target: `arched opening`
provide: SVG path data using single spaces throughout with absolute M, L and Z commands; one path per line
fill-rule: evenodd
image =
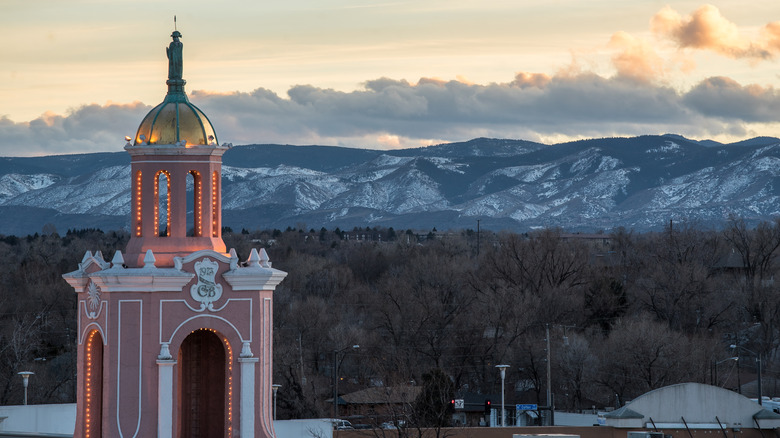
M 219 184 L 220 182 L 219 173 L 215 171 L 212 174 L 211 188 L 212 186 L 211 201 L 212 205 L 211 206 L 212 215 L 211 219 L 212 225 L 212 237 L 220 237 L 220 223 L 218 215 L 219 213 L 219 199 L 220 191 Z
M 180 349 L 178 361 L 179 367 L 178 383 L 179 429 L 181 438 L 209 438 L 226 436 L 226 389 L 228 378 L 226 367 L 226 355 L 225 346 L 214 331 L 207 329 L 200 329 L 193 332 L 185 338 Z
M 202 183 L 200 174 L 196 171 L 192 170 L 188 172 L 186 185 L 188 194 L 187 199 L 187 236 L 193 237 L 199 237 L 203 235 L 202 224 Z
M 158 236 L 163 237 L 170 236 L 171 196 L 171 181 L 170 174 L 164 170 L 160 170 L 155 177 L 155 198 L 157 201 L 155 205 L 155 216 L 157 223 L 156 227 L 158 231 Z
M 103 406 L 102 399 L 103 387 L 102 389 L 103 373 L 103 341 L 101 336 L 97 330 L 93 330 L 88 334 L 85 346 L 85 377 L 84 408 L 83 425 L 85 438 L 102 438 L 102 427 L 101 423 Z
M 133 217 L 135 221 L 135 233 L 136 237 L 142 237 L 142 202 L 143 198 L 142 193 L 142 173 L 139 169 L 136 173 L 133 183 L 133 196 L 135 201 L 133 205 L 134 211 Z

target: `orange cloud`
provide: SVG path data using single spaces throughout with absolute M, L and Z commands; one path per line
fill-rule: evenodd
M 620 31 L 614 34 L 611 38 L 608 45 L 620 51 L 612 56 L 612 61 L 620 77 L 625 77 L 647 83 L 664 75 L 664 61 L 647 42 L 640 40 L 625 32 Z
M 470 85 L 476 85 L 476 83 L 468 79 L 461 75 L 456 75 L 456 80 L 461 83 L 463 84 Z
M 708 50 L 733 58 L 769 59 L 774 55 L 766 41 L 751 41 L 741 36 L 738 27 L 721 15 L 720 11 L 717 7 L 710 5 L 703 5 L 690 16 L 684 17 L 667 5 L 651 19 L 651 28 L 654 33 L 670 39 L 676 43 L 679 48 L 688 48 Z M 778 52 L 777 47 L 773 51 Z M 773 31 L 774 27 L 769 31 Z
M 385 133 L 383 133 L 376 138 L 376 142 L 384 147 L 388 149 L 398 149 L 402 148 L 401 142 L 399 136 Z
M 53 127 L 63 119 L 62 115 L 59 115 L 52 111 L 47 111 L 42 114 L 39 118 L 40 121 L 48 127 Z
M 439 78 L 431 78 L 423 77 L 418 80 L 417 85 L 432 85 L 443 86 L 448 82 L 444 80 Z
M 545 74 L 537 73 L 531 73 L 521 72 L 516 74 L 515 78 L 511 85 L 521 88 L 530 88 L 528 87 L 544 88 L 551 81 L 551 77 Z
M 776 53 L 780 53 L 780 21 L 767 24 L 763 30 L 763 35 L 767 42 L 766 43 L 768 49 Z

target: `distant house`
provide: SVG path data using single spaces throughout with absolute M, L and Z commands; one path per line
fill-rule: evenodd
M 411 411 L 412 405 L 422 390 L 421 386 L 396 386 L 392 387 L 374 387 L 342 395 L 340 399 L 340 413 L 347 418 L 353 418 L 360 422 L 377 425 L 386 422 L 391 422 L 405 419 Z
M 381 242 L 387 239 L 382 235 L 382 232 L 375 230 L 355 230 L 351 231 L 344 231 L 341 235 L 342 240 L 357 242 Z
M 741 253 L 732 248 L 729 252 L 723 255 L 712 267 L 714 272 L 724 274 L 728 274 L 738 278 L 740 282 L 744 284 L 745 280 L 745 275 L 748 269 Z M 761 280 L 761 285 L 767 287 L 772 286 L 774 282 L 773 274 Z M 774 255 L 770 261 L 773 266 L 777 266 L 780 262 L 780 257 Z
M 608 234 L 578 233 L 561 233 L 560 238 L 565 241 L 569 240 L 582 242 L 592 250 L 597 251 L 606 251 L 612 249 L 612 235 Z

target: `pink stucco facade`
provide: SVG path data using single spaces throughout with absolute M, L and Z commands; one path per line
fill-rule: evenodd
M 119 251 L 109 263 L 101 254 L 86 253 L 77 271 L 64 275 L 78 295 L 78 393 L 75 437 L 195 437 L 199 436 L 252 437 L 274 437 L 271 415 L 272 375 L 272 292 L 286 274 L 272 268 L 265 251 L 254 250 L 241 264 L 235 252 L 226 253 L 221 236 L 221 156 L 225 149 L 218 146 L 141 145 L 125 147 L 132 156 L 133 196 L 132 236 L 125 256 Z M 190 227 L 187 231 L 187 196 L 194 196 Z M 192 177 L 192 191 L 187 195 L 186 178 Z M 200 350 L 220 353 L 205 356 Z
M 226 256 L 209 249 L 176 258 L 174 268 L 148 267 L 124 268 L 117 258 L 109 264 L 99 255 L 86 254 L 78 270 L 65 277 L 79 294 L 79 334 L 77 418 L 75 436 L 121 436 L 125 437 L 182 436 L 181 414 L 177 410 L 181 404 L 180 369 L 177 359 L 184 340 L 194 331 L 206 329 L 218 336 L 225 350 L 225 437 L 274 437 L 271 415 L 272 337 L 272 291 L 286 274 L 271 268 L 264 251 L 253 251 L 245 266 L 240 266 L 234 252 Z M 87 339 L 95 332 L 103 344 L 102 360 L 98 357 L 88 358 Z M 221 289 L 213 301 L 204 300 L 198 288 L 204 284 L 208 290 Z M 94 409 L 88 414 L 87 407 L 100 399 L 100 418 L 95 418 Z M 98 382 L 88 381 L 97 366 L 103 378 Z
M 222 239 L 221 158 L 228 145 L 219 145 L 208 118 L 186 99 L 181 71 L 181 34 L 175 30 L 169 52 L 169 92 L 162 104 L 151 111 L 143 121 L 134 141 L 124 146 L 131 157 L 131 237 L 125 252 L 118 251 L 109 262 L 100 252 L 87 252 L 76 270 L 63 276 L 78 295 L 78 337 L 77 412 L 74 436 L 88 438 L 114 437 L 129 438 L 145 437 L 172 438 L 217 437 L 274 438 L 272 418 L 272 339 L 273 291 L 287 274 L 272 268 L 265 251 L 253 249 L 242 261 L 234 251 L 227 251 Z
M 125 147 L 132 157 L 131 184 L 132 189 L 131 212 L 131 240 L 127 247 L 125 261 L 130 267 L 140 266 L 146 251 L 150 249 L 154 252 L 157 266 L 173 266 L 173 256 L 204 249 L 211 249 L 224 253 L 226 249 L 221 237 L 221 156 L 227 148 L 215 145 L 178 146 L 174 145 L 129 145 Z M 189 183 L 191 193 L 187 193 Z

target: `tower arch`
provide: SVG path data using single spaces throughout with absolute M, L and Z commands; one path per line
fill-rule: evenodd
M 187 201 L 191 200 L 191 206 L 188 201 L 187 210 L 187 235 L 191 237 L 199 237 L 203 236 L 203 215 L 202 211 L 204 202 L 210 202 L 210 197 L 211 193 L 203 193 L 201 174 L 196 170 L 189 170 L 186 175 L 188 188 L 192 185 L 192 197 Z
M 132 235 L 136 237 L 143 237 L 143 217 L 142 213 L 143 207 L 143 192 L 142 188 L 143 174 L 141 170 L 136 170 L 133 174 L 131 193 L 132 203 L 131 201 L 132 209 L 131 218 L 132 228 Z
M 156 235 L 160 237 L 166 237 L 170 236 L 171 204 L 171 174 L 166 170 L 159 170 L 155 176 L 155 188 L 154 192 L 155 202 L 155 223 Z

